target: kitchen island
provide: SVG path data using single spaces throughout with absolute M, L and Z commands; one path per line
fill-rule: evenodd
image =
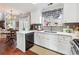
M 17 32 L 17 48 L 18 48 L 23 51 L 25 52 L 27 50 L 26 47 L 28 47 L 30 45 L 27 41 L 26 43 L 26 40 L 29 41 L 28 38 L 28 36 L 33 43 L 46 48 L 63 54 L 68 54 L 68 55 L 72 54 L 71 51 L 71 43 L 70 42 L 75 38 L 73 36 L 75 35 L 72 33 L 58 32 L 54 32 L 40 31 L 26 31 L 28 32 L 24 31 L 19 31 L 21 32 Z M 27 35 L 25 34 L 29 34 L 29 35 Z M 32 44 L 31 48 L 33 46 Z M 30 34 L 28 33 L 32 33 Z M 26 38 L 26 36 L 27 36 L 27 37 Z M 32 37 L 32 38 L 31 39 L 31 37 Z
M 17 34 L 17 48 L 18 48 L 24 52 L 29 49 L 34 45 L 34 35 L 33 31 L 18 31 Z

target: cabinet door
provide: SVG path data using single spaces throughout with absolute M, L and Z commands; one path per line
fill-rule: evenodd
M 69 36 L 59 35 L 59 39 L 58 42 L 59 40 L 58 47 L 58 51 L 64 54 L 70 54 L 71 50 L 71 47 L 70 42 L 72 38 Z
M 39 33 L 38 31 L 39 38 L 39 42 L 40 46 L 43 46 L 44 48 L 44 41 L 45 37 L 43 36 L 46 36 L 42 33 Z
M 48 48 L 48 40 L 49 42 L 48 38 L 49 38 L 47 34 L 48 33 L 42 32 L 44 33 L 37 33 L 39 34 L 39 38 L 38 42 L 39 40 L 39 45 L 44 47 Z
M 77 16 L 77 7 L 76 3 L 65 3 L 64 6 L 64 22 L 67 23 L 72 22 L 76 22 Z
M 60 53 L 64 53 L 65 51 L 65 43 L 66 45 L 64 37 L 61 35 L 59 35 L 58 38 L 59 38 L 58 41 L 59 42 L 57 48 L 58 46 L 58 50 Z
M 45 47 L 49 49 L 51 49 L 57 51 L 57 38 L 58 40 L 57 35 L 49 33 L 40 33 L 41 46 Z
M 38 45 L 42 44 L 39 42 L 41 42 L 39 33 L 37 32 L 35 32 L 34 37 L 34 43 Z
M 41 43 L 42 41 L 42 46 L 47 47 L 45 48 L 49 48 L 49 34 L 45 33 L 40 33 L 42 34 L 41 38 L 42 37 Z
M 40 33 L 39 32 L 35 34 L 35 43 L 39 45 L 44 47 L 49 48 L 49 42 L 50 44 L 49 39 L 49 34 L 45 33 L 46 32 Z
M 57 42 L 58 38 L 58 35 L 56 34 L 51 34 L 53 35 L 49 35 L 49 48 L 53 50 L 57 51 L 57 47 L 58 41 Z
M 71 43 L 70 42 L 72 41 L 72 37 L 70 36 L 65 36 L 65 42 L 66 40 L 65 48 L 66 46 L 65 50 L 66 49 L 65 53 L 67 54 L 71 54 Z

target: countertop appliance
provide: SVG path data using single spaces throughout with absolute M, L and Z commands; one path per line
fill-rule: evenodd
M 75 39 L 71 42 L 72 46 L 71 49 L 73 55 L 79 55 L 79 39 Z
M 38 30 L 38 31 L 42 30 L 42 24 L 31 24 L 30 29 L 31 30 Z

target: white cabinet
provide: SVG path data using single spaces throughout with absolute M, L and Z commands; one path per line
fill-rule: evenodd
M 23 51 L 23 52 L 27 52 L 25 51 L 29 49 L 33 46 L 34 40 L 34 32 L 32 31 L 27 31 L 29 32 L 25 31 L 20 31 L 22 32 L 19 31 L 16 33 L 17 37 L 17 48 Z
M 58 46 L 58 51 L 64 54 L 69 54 L 70 56 L 71 52 L 71 46 L 70 42 L 72 39 L 72 37 L 64 35 L 58 35 L 58 39 L 59 37 L 58 41 L 58 45 L 57 48 Z
M 49 45 L 48 47 L 49 43 L 49 39 L 47 38 L 49 38 L 47 34 L 45 33 L 35 32 L 35 33 L 34 37 L 35 35 L 34 40 L 35 44 L 45 47 L 47 47 L 48 49 Z
M 49 34 L 49 49 L 57 51 L 57 47 L 58 41 L 58 35 L 56 34 Z
M 44 33 L 40 33 L 39 31 L 38 35 L 39 33 L 40 45 L 45 47 L 47 45 L 45 45 L 47 38 L 46 39 L 46 34 Z
M 58 34 L 54 33 L 40 32 L 35 32 L 35 35 L 34 40 L 35 44 L 42 46 L 47 48 L 61 53 L 70 55 L 71 53 L 71 46 L 70 42 L 72 39 L 72 37 L 67 35 Z
M 18 48 L 24 52 L 26 51 L 25 48 L 25 34 L 17 32 L 17 48 Z
M 77 4 L 75 3 L 65 3 L 64 6 L 64 22 L 66 23 L 77 22 Z
M 40 34 L 37 32 L 35 32 L 34 35 L 34 43 L 40 45 L 41 45 L 41 43 Z
M 51 49 L 57 51 L 57 38 L 58 40 L 57 34 L 53 34 L 49 33 L 49 34 L 45 32 L 44 33 L 36 32 L 35 33 L 35 40 L 34 38 L 35 44 Z

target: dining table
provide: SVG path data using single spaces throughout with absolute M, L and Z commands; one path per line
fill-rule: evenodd
M 14 44 L 16 37 L 15 39 L 16 33 L 13 31 L 0 31 L 0 39 L 4 39 L 3 38 L 5 39 L 5 44 L 6 42 L 8 46 L 12 46 L 10 45 Z M 14 34 L 15 34 L 15 35 L 14 36 Z
M 3 38 L 7 39 L 7 35 L 10 34 L 10 31 L 0 31 L 0 39 L 4 39 Z

